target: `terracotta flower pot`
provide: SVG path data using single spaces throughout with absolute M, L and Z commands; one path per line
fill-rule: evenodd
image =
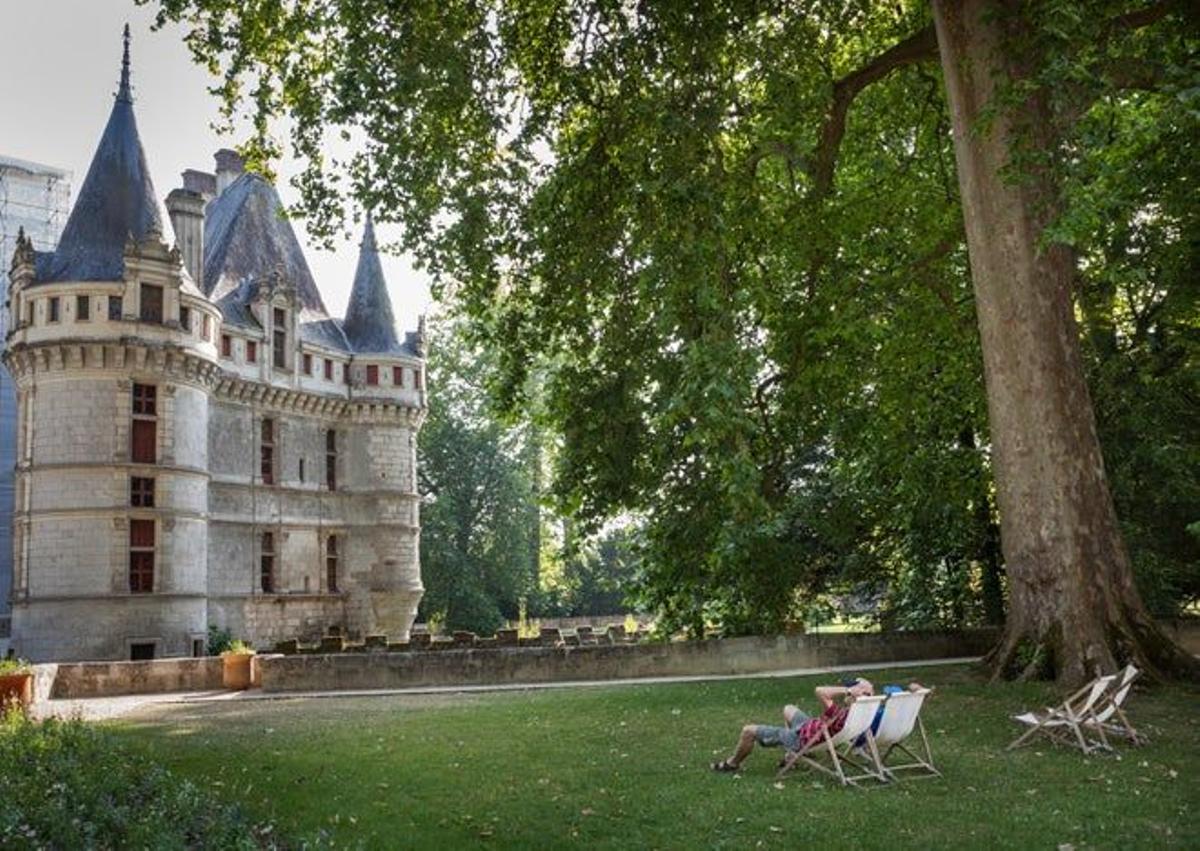
M 222 657 L 223 663 L 223 686 L 228 689 L 246 689 L 251 686 L 254 655 L 249 653 L 223 653 Z
M 31 672 L 16 673 L 0 675 L 0 706 L 16 703 L 26 710 L 32 702 L 32 688 L 33 676 Z

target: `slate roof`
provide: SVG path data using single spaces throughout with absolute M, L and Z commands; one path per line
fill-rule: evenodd
M 345 319 L 342 324 L 342 329 L 355 352 L 374 354 L 394 354 L 417 355 L 407 339 L 402 344 L 397 336 L 392 308 L 379 257 L 372 217 L 368 214 L 352 289 Z
M 239 290 L 246 279 L 264 280 L 279 270 L 285 278 L 295 286 L 298 302 L 311 319 L 324 320 L 328 315 L 300 245 L 289 221 L 281 216 L 282 204 L 274 187 L 259 175 L 244 173 L 206 206 L 205 229 L 203 290 L 215 303 L 224 304 L 226 295 Z
M 124 50 L 119 88 L 107 123 L 76 201 L 55 251 L 37 253 L 34 278 L 41 283 L 75 280 L 121 280 L 124 272 L 124 248 L 130 235 L 139 242 L 152 232 L 162 233 L 162 222 L 154 189 L 137 128 L 130 85 L 129 48 L 129 31 L 126 25 L 124 36 Z

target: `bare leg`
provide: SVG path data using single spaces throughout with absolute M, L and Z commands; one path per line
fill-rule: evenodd
M 783 710 L 783 714 L 786 726 L 791 726 L 794 716 L 800 711 L 798 707 L 788 703 Z
M 753 750 L 756 740 L 757 725 L 746 725 L 742 729 L 735 752 L 726 762 L 730 765 L 737 767 L 742 763 Z

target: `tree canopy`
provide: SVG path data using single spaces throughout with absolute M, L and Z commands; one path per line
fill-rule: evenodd
M 989 409 L 957 158 L 937 36 L 925 3 L 827 2 L 616 3 L 605 0 L 445 0 L 394 4 L 370 0 L 158 0 L 160 18 L 187 22 L 189 47 L 216 75 L 229 114 L 250 113 L 258 133 L 243 149 L 262 169 L 287 146 L 309 165 L 299 181 L 311 230 L 331 233 L 360 208 L 405 225 L 404 247 L 419 257 L 494 364 L 489 390 L 511 416 L 533 410 L 556 443 L 551 490 L 559 510 L 588 532 L 626 511 L 645 519 L 637 591 L 670 627 L 770 630 L 794 623 L 816 595 L 833 590 L 872 598 L 885 616 L 909 623 L 958 625 L 1002 619 L 1007 579 L 995 474 L 995 404 Z M 1193 282 L 1200 225 L 1195 193 L 1200 93 L 1196 18 L 1180 4 L 1042 2 L 1018 12 L 999 2 L 993 11 L 1021 17 L 1020 63 L 973 121 L 980 136 L 1043 96 L 1049 105 L 1035 133 L 1012 137 L 1004 181 L 1040 179 L 1061 192 L 1038 240 L 1073 251 L 1071 294 L 1084 326 L 1083 358 L 1116 499 L 1146 597 L 1161 614 L 1197 598 L 1200 505 L 1200 393 L 1196 369 L 1200 314 Z M 339 132 L 361 146 L 341 162 L 325 156 L 326 138 Z M 290 138 L 272 137 L 273 119 L 287 116 Z

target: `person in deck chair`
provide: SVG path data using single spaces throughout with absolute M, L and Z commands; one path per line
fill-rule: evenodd
M 711 769 L 720 772 L 736 772 L 752 751 L 756 742 L 763 747 L 783 747 L 788 751 L 803 749 L 819 738 L 824 727 L 832 735 L 840 731 L 845 721 L 848 706 L 853 698 L 874 694 L 872 684 L 864 678 L 851 678 L 838 685 L 816 687 L 815 694 L 822 707 L 820 716 L 811 717 L 794 705 L 789 704 L 783 708 L 785 726 L 751 725 L 743 726 L 734 754 L 730 757 L 712 764 Z

